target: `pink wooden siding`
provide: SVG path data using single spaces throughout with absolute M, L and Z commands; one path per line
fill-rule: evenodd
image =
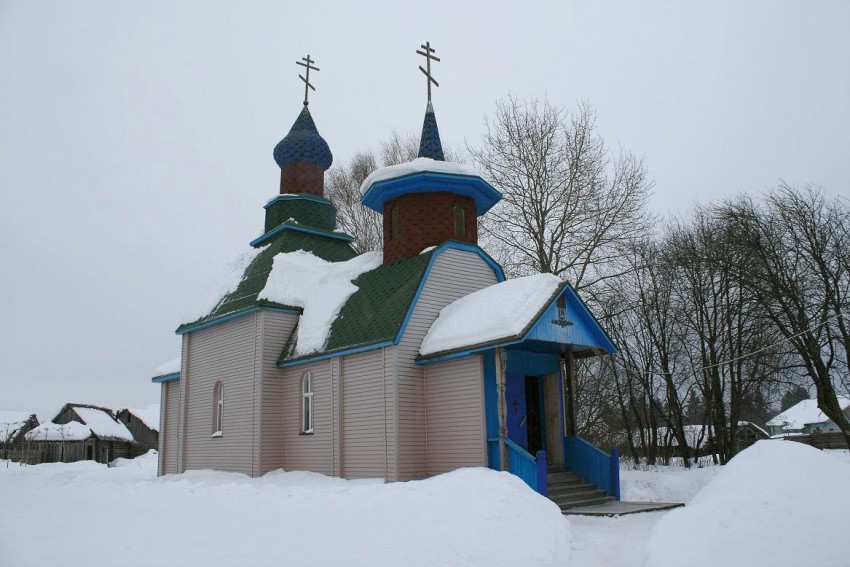
M 431 476 L 466 466 L 487 466 L 483 394 L 483 375 L 481 357 L 479 355 L 425 366 L 424 384 L 427 413 L 427 475 Z
M 283 467 L 287 470 L 307 470 L 330 475 L 335 474 L 333 448 L 334 435 L 333 404 L 333 389 L 331 367 L 331 361 L 326 360 L 289 368 L 283 370 Z M 307 371 L 312 372 L 313 384 L 313 434 L 301 434 L 301 379 Z
M 262 381 L 260 386 L 261 394 L 258 398 L 260 405 L 259 439 L 260 443 L 259 451 L 260 459 L 258 471 L 261 475 L 284 466 L 283 454 L 284 402 L 283 396 L 284 390 L 283 372 L 276 367 L 277 360 L 299 317 L 294 314 L 266 311 L 261 313 L 262 321 L 260 343 L 262 347 L 260 376 Z
M 178 380 L 161 384 L 161 402 L 159 448 L 159 475 L 177 473 L 177 448 L 179 427 L 178 423 L 180 384 Z
M 387 439 L 387 411 L 383 348 L 344 357 L 342 363 L 341 388 L 343 396 L 342 419 L 342 476 L 349 478 L 378 477 L 386 478 L 389 471 Z
M 497 283 L 498 279 L 492 269 L 475 253 L 450 249 L 442 253 L 435 262 L 415 308 L 402 341 L 396 348 L 398 374 L 397 378 L 398 398 L 398 457 L 399 467 L 398 480 L 422 479 L 429 474 L 426 449 L 427 411 L 423 367 L 414 364 L 422 340 L 441 309 L 453 301 L 476 290 Z
M 256 352 L 259 316 L 255 313 L 191 334 L 187 357 L 184 349 L 184 372 L 180 379 L 185 395 L 183 422 L 183 470 L 210 468 L 254 475 L 256 462 L 255 424 L 254 413 L 257 390 L 257 357 Z M 223 436 L 213 439 L 213 392 L 215 384 L 220 379 L 224 385 Z

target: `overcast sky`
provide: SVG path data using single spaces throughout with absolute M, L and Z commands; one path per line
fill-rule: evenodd
M 30 410 L 49 420 L 68 401 L 139 407 L 159 400 L 159 388 L 148 381 L 155 367 L 180 353 L 180 341 L 173 333 L 188 305 L 263 228 L 263 204 L 278 191 L 279 173 L 271 152 L 300 112 L 303 89 L 295 61 L 309 52 L 318 63 L 310 111 L 340 164 L 359 150 L 377 149 L 391 131 L 418 132 L 425 105 L 425 85 L 415 50 L 427 39 L 438 51 L 434 103 L 444 143 L 457 147 L 479 142 L 484 118 L 505 95 L 544 98 L 568 109 L 587 98 L 598 112 L 600 130 L 612 149 L 620 145 L 644 157 L 656 187 L 650 207 L 661 215 L 686 213 L 693 205 L 741 192 L 758 193 L 780 181 L 821 184 L 830 195 L 850 196 L 850 2 L 514 2 L 343 2 L 257 2 L 163 1 L 41 2 L 0 0 L 0 409 Z

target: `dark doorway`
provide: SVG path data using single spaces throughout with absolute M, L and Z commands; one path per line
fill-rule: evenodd
M 529 376 L 525 376 L 525 393 L 527 422 L 528 444 L 528 452 L 532 455 L 536 455 L 536 452 L 543 449 L 542 442 L 541 419 L 541 406 L 540 402 L 541 396 L 540 381 L 537 377 Z

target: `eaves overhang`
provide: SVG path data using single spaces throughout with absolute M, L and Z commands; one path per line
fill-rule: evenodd
M 373 183 L 362 197 L 361 203 L 366 206 L 378 212 L 383 214 L 384 204 L 388 201 L 406 194 L 446 192 L 462 195 L 471 198 L 475 203 L 477 216 L 481 216 L 493 207 L 503 196 L 480 176 L 423 171 Z

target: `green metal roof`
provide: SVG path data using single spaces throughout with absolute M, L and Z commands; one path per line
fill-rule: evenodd
M 268 245 L 257 256 L 247 268 L 237 288 L 222 298 L 214 309 L 207 315 L 193 322 L 181 325 L 176 331 L 179 335 L 197 327 L 237 312 L 259 306 L 286 307 L 276 303 L 256 299 L 265 286 L 273 264 L 273 259 L 276 254 L 301 250 L 307 251 L 327 261 L 336 262 L 348 260 L 357 255 L 346 241 L 317 234 L 292 230 L 283 230 L 268 240 Z
M 296 357 L 291 356 L 295 346 L 296 332 L 292 335 L 278 360 L 278 364 L 291 363 L 304 359 L 314 359 L 318 356 L 357 349 L 371 345 L 393 341 L 401 329 L 434 251 L 396 261 L 362 274 L 353 283 L 359 288 L 345 304 L 331 328 L 324 351 Z

